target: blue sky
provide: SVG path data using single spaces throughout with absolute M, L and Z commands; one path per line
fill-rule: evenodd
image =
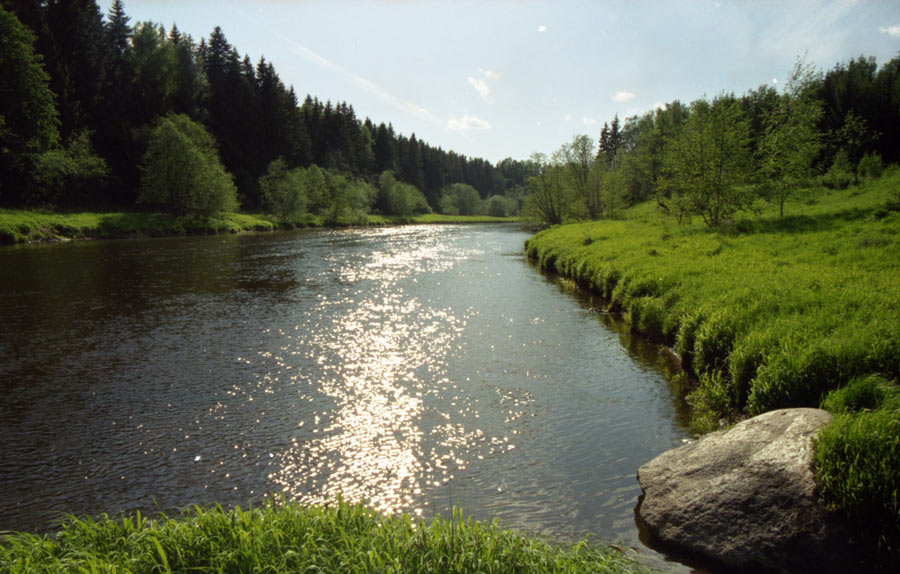
M 149 19 L 170 28 L 172 23 L 198 40 L 220 25 L 230 43 L 256 63 L 261 56 L 272 62 L 285 85 L 293 85 L 298 94 L 351 103 L 359 117 L 391 123 L 400 134 L 414 134 L 434 146 L 495 162 L 507 157 L 524 160 L 533 152 L 550 153 L 578 133 L 597 139 L 604 122 L 644 112 L 676 98 L 684 102 L 729 91 L 741 94 L 762 84 L 782 84 L 799 55 L 823 71 L 859 55 L 876 56 L 879 65 L 900 54 L 900 1 L 743 1 L 713 0 L 545 2 L 535 0 L 470 2 L 392 0 L 380 2 L 259 0 L 123 0 L 132 24 Z M 100 4 L 107 11 L 111 0 Z

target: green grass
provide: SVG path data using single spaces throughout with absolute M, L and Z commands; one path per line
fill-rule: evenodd
M 617 547 L 599 548 L 584 541 L 566 548 L 489 524 L 466 519 L 456 512 L 450 520 L 438 518 L 429 523 L 411 520 L 408 516 L 386 517 L 364 507 L 339 501 L 327 507 L 305 507 L 288 503 L 267 505 L 257 509 L 224 511 L 221 507 L 196 508 L 179 517 L 147 519 L 141 515 L 66 521 L 58 533 L 49 535 L 15 534 L 0 537 L 0 573 L 86 572 L 149 573 L 187 572 L 196 573 L 296 572 L 337 573 L 524 573 L 637 573 L 650 571 Z
M 528 253 L 547 269 L 558 272 L 608 299 L 634 330 L 670 344 L 680 353 L 686 369 L 701 381 L 692 396 L 700 424 L 796 405 L 815 406 L 830 391 L 859 375 L 881 373 L 893 379 L 900 377 L 900 234 L 900 212 L 884 209 L 885 200 L 900 180 L 870 181 L 863 186 L 837 192 L 819 191 L 815 205 L 789 206 L 789 216 L 782 220 L 774 212 L 734 223 L 727 231 L 708 231 L 702 223 L 680 225 L 656 212 L 654 205 L 644 204 L 628 212 L 626 219 L 560 226 L 539 233 L 527 242 Z
M 72 239 L 173 236 L 198 234 L 235 233 L 304 227 L 397 225 L 410 223 L 431 224 L 515 222 L 517 218 L 500 218 L 485 216 L 449 216 L 433 214 L 409 217 L 374 215 L 341 218 L 334 222 L 328 222 L 318 215 L 306 214 L 297 221 L 282 223 L 277 222 L 267 215 L 244 213 L 223 213 L 204 220 L 158 213 L 136 212 L 87 212 L 71 213 L 14 209 L 0 209 L 0 244 L 9 244 L 44 241 L 59 241 Z
M 696 431 L 710 430 L 746 417 L 778 408 L 821 405 L 839 414 L 821 436 L 818 471 L 824 499 L 836 510 L 878 526 L 881 548 L 900 560 L 900 417 L 896 405 L 847 409 L 839 406 L 867 397 L 857 381 L 877 374 L 883 388 L 896 389 L 900 374 L 900 211 L 897 204 L 900 177 L 895 170 L 893 175 L 839 191 L 814 189 L 808 202 L 788 204 L 783 220 L 771 207 L 758 215 L 748 215 L 719 230 L 710 230 L 697 221 L 679 225 L 647 203 L 628 210 L 622 220 L 565 225 L 542 231 L 526 243 L 527 252 L 540 264 L 603 296 L 634 330 L 674 347 L 694 384 L 689 395 Z
M 276 226 L 272 221 L 256 215 L 237 213 L 225 213 L 203 220 L 158 213 L 134 212 L 90 212 L 68 213 L 24 210 L 0 209 L 0 243 L 17 243 L 92 238 L 109 238 L 151 236 L 163 236 L 273 230 Z
M 472 216 L 456 215 L 426 214 L 424 215 L 414 216 L 411 221 L 412 223 L 425 224 L 446 224 L 469 223 L 492 223 L 517 222 L 520 218 L 510 217 L 495 217 L 484 215 L 470 215 Z
M 846 515 L 857 532 L 862 532 L 866 538 L 875 540 L 880 563 L 896 565 L 900 559 L 900 387 L 878 376 L 868 376 L 855 379 L 842 388 L 831 393 L 822 404 L 835 415 L 832 423 L 821 431 L 816 443 L 816 473 L 825 501 L 829 507 Z

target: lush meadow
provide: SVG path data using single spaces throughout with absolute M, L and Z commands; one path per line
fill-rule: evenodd
M 818 449 L 818 473 L 827 502 L 873 528 L 887 550 L 900 552 L 900 411 L 894 397 L 900 373 L 900 177 L 896 172 L 843 190 L 812 189 L 806 202 L 788 205 L 784 218 L 774 208 L 740 216 L 713 230 L 699 221 L 678 222 L 659 213 L 653 201 L 639 205 L 624 213 L 623 219 L 559 226 L 543 231 L 527 242 L 528 254 L 544 267 L 576 281 L 581 286 L 601 294 L 634 330 L 672 346 L 681 358 L 692 388 L 690 396 L 698 431 L 710 430 L 748 416 L 783 407 L 823 405 L 838 414 L 833 424 L 823 432 Z M 869 399 L 837 399 L 835 392 Z
M 413 520 L 407 515 L 386 517 L 364 507 L 339 501 L 327 507 L 306 507 L 286 503 L 248 509 L 196 508 L 176 518 L 163 517 L 148 519 L 140 515 L 66 521 L 59 532 L 51 535 L 15 534 L 0 538 L 0 573 L 95 572 L 146 573 L 190 572 L 201 573 L 285 572 L 351 573 L 356 572 L 403 573 L 557 573 L 649 573 L 628 551 L 615 547 L 599 548 L 584 541 L 565 548 L 537 538 L 529 537 L 488 524 L 465 519 L 455 512 L 451 519 L 437 518 L 429 522 Z

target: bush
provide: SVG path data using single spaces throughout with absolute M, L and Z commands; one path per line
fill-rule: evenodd
M 876 152 L 869 152 L 861 158 L 857 167 L 857 173 L 860 177 L 871 178 L 877 178 L 881 176 L 884 169 L 881 156 Z
M 454 214 L 466 216 L 476 215 L 482 213 L 482 200 L 477 190 L 470 185 L 459 183 L 455 183 L 444 188 L 440 205 L 442 209 L 447 209 L 444 214 Z M 449 200 L 445 202 L 444 198 Z
M 299 170 L 288 170 L 285 162 L 282 158 L 278 158 L 269 164 L 266 174 L 261 177 L 259 182 L 264 206 L 281 222 L 295 221 L 305 211 L 307 200 L 302 184 L 302 179 Z
M 156 207 L 173 214 L 197 217 L 207 217 L 223 211 L 232 211 L 237 209 L 236 189 L 231 176 L 220 163 L 215 141 L 203 126 L 182 115 L 170 115 L 161 119 L 153 130 L 143 162 L 139 202 Z
M 377 206 L 384 215 L 409 216 L 431 213 L 431 209 L 421 191 L 412 185 L 396 181 L 392 171 L 385 171 L 379 178 L 379 189 L 377 199 Z
M 836 156 L 831 167 L 822 178 L 822 184 L 826 187 L 832 189 L 845 189 L 853 183 L 854 178 L 853 171 L 853 167 L 846 152 L 842 150 Z
M 30 202 L 64 204 L 73 204 L 86 199 L 106 182 L 109 172 L 108 166 L 103 158 L 95 154 L 91 145 L 88 132 L 82 130 L 72 135 L 65 148 L 52 149 L 36 156 L 34 162 L 31 193 L 29 198 Z
M 507 217 L 515 214 L 516 206 L 516 201 L 501 195 L 493 195 L 487 202 L 487 215 L 494 217 Z

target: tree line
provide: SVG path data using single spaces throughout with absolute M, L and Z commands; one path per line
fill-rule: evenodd
M 474 190 L 479 198 L 476 210 L 515 211 L 521 202 L 528 170 L 524 162 L 508 159 L 495 166 L 480 158 L 471 158 L 395 132 L 392 125 L 359 119 L 350 103 L 323 102 L 309 94 L 301 101 L 293 87 L 284 85 L 273 65 L 262 57 L 255 63 L 229 43 L 221 27 L 197 42 L 174 25 L 168 30 L 153 21 L 131 24 L 121 0 L 115 0 L 105 16 L 94 0 L 0 0 L 0 106 L 0 204 L 12 206 L 49 205 L 58 207 L 133 206 L 166 207 L 174 213 L 209 212 L 213 196 L 224 200 L 220 208 L 275 209 L 277 195 L 299 183 L 322 183 L 321 188 L 305 187 L 277 207 L 285 218 L 289 206 L 321 213 L 348 210 L 354 213 L 397 208 L 402 212 L 463 209 L 455 208 L 459 184 Z M 163 169 L 180 163 L 182 170 Z M 175 183 L 175 173 L 188 174 Z M 163 191 L 174 184 L 181 189 Z M 183 152 L 177 156 L 166 147 Z
M 766 84 L 739 97 L 725 92 L 711 99 L 703 97 L 687 105 L 677 101 L 621 122 L 617 116 L 604 124 L 597 144 L 586 135 L 577 135 L 551 155 L 533 154 L 525 210 L 535 220 L 552 225 L 571 220 L 613 217 L 620 208 L 654 199 L 661 209 L 679 219 L 698 217 L 713 227 L 728 221 L 738 212 L 765 200 L 777 205 L 783 217 L 786 202 L 816 184 L 842 189 L 864 177 L 878 176 L 885 165 L 900 162 L 900 56 L 878 67 L 874 58 L 861 56 L 821 74 L 800 58 L 781 92 Z

